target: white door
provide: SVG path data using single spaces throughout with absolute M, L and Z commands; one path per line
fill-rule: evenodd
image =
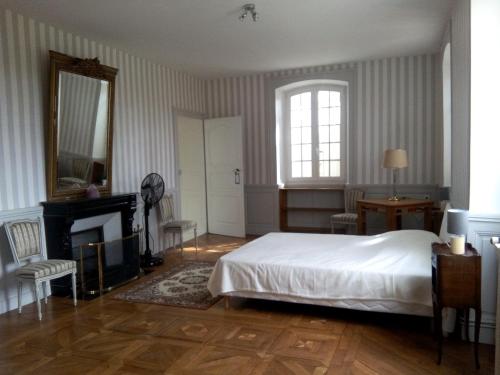
M 204 142 L 203 125 L 203 121 L 200 119 L 178 116 L 176 122 L 177 130 L 179 179 L 181 218 L 184 220 L 193 220 L 197 222 L 197 230 L 199 235 L 207 232 L 206 197 L 205 176 Z M 195 234 L 191 231 L 184 233 L 184 240 L 192 239 Z
M 244 175 L 243 167 L 242 122 L 241 117 L 230 117 L 205 120 L 205 143 L 207 187 L 208 229 L 209 233 L 240 237 L 245 237 Z

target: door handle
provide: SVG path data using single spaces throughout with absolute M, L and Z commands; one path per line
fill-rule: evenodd
M 236 184 L 240 184 L 240 170 L 241 169 L 237 168 L 233 170 L 234 176 L 234 183 Z

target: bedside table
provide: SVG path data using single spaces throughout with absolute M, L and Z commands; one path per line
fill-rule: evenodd
M 463 311 L 465 316 L 465 328 L 466 340 L 469 341 L 469 309 L 474 307 L 475 311 L 474 351 L 475 355 L 476 368 L 479 368 L 478 349 L 478 344 L 481 315 L 481 257 L 476 250 L 467 242 L 465 252 L 462 256 L 453 254 L 447 244 L 432 243 L 432 293 L 435 324 L 435 328 L 438 340 L 438 364 L 440 364 L 442 356 L 442 308 L 448 307 Z

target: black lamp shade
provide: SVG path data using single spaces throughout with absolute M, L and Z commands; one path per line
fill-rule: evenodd
M 468 227 L 468 211 L 459 209 L 450 209 L 447 213 L 447 229 L 448 233 L 458 235 L 467 235 Z

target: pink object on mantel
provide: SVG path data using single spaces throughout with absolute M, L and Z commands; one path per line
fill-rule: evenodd
M 86 193 L 87 198 L 99 198 L 100 196 L 99 190 L 97 189 L 96 185 L 92 184 L 87 188 Z

